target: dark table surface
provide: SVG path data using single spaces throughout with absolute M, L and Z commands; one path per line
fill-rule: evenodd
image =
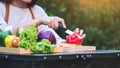
M 112 58 L 116 57 L 114 58 L 118 57 L 119 59 L 120 55 L 120 50 L 96 50 L 94 51 L 88 51 L 74 52 L 67 52 L 59 53 L 45 54 L 14 54 L 4 53 L 0 53 L 0 58 L 8 59 L 17 60 L 24 60 L 37 61 L 52 60 L 68 59 L 80 59 L 78 58 L 82 59 L 95 58 Z
M 120 50 L 97 50 L 93 51 L 89 51 L 73 52 L 66 52 L 60 53 L 44 54 L 16 54 L 4 53 L 0 53 L 0 66 L 4 68 L 55 68 L 53 67 L 60 68 L 120 68 Z

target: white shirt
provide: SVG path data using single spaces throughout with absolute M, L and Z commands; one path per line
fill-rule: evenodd
M 19 24 L 17 23 L 23 24 L 21 23 L 26 23 L 31 20 L 32 20 L 32 17 L 30 12 L 28 8 L 21 8 L 10 5 L 10 9 L 9 16 L 8 24 L 6 24 L 5 19 L 4 21 L 6 9 L 5 4 L 4 4 L 0 2 L 0 28 L 4 30 L 11 30 L 12 32 L 12 25 L 15 24 Z M 43 16 L 47 16 L 47 14 L 45 12 L 40 6 L 36 5 L 32 8 L 33 14 L 34 12 L 35 19 L 39 18 Z
M 12 5 L 10 5 L 10 9 L 8 23 L 7 25 L 4 19 L 5 19 L 6 6 L 5 8 L 6 5 L 4 3 L 0 2 L 0 29 L 4 30 L 5 31 L 9 30 L 12 31 L 12 27 L 14 27 L 11 25 L 19 23 L 21 23 L 19 24 L 26 23 L 31 20 L 32 20 L 32 17 L 30 12 L 28 8 L 22 8 L 16 7 Z M 32 10 L 35 17 L 35 19 L 37 19 L 44 16 L 48 16 L 47 15 L 45 12 L 40 6 L 36 5 L 32 7 Z M 59 43 L 61 39 L 56 33 L 54 30 L 45 25 L 40 25 L 39 27 L 39 31 L 44 30 L 48 30 L 52 31 L 52 32 L 55 36 L 57 40 L 57 45 Z

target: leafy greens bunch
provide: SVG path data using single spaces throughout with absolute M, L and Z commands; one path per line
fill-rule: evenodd
M 34 52 L 43 53 L 52 53 L 54 51 L 55 45 L 51 45 L 51 42 L 47 39 L 42 39 L 41 41 L 37 43 L 37 45 L 32 48 L 33 53 Z
M 37 44 L 37 30 L 35 26 L 36 25 L 32 25 L 29 27 L 24 29 L 20 35 L 21 42 L 20 40 L 19 47 L 22 48 L 26 48 L 26 49 L 30 48 L 30 49 Z

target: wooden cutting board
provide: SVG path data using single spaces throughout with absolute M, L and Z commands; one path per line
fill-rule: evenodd
M 81 45 L 79 45 L 71 44 L 63 43 L 59 45 L 62 47 L 63 47 L 63 52 L 72 52 L 85 51 L 91 51 L 96 50 L 96 46 L 87 46 L 83 45 L 85 46 Z
M 74 52 L 87 51 L 91 51 L 96 50 L 96 47 L 94 46 L 78 46 L 74 48 L 65 48 L 64 47 L 63 52 Z
M 96 46 L 87 46 L 77 45 L 77 46 L 74 44 L 69 44 L 63 43 L 61 44 L 59 45 L 61 46 L 57 46 L 54 51 L 55 53 L 64 52 L 72 52 L 85 51 L 89 51 L 96 50 Z M 17 48 L 12 48 L 0 47 L 0 52 L 2 53 L 6 53 L 19 54 L 26 54 L 35 53 L 30 50 L 31 49 Z
M 28 54 L 35 53 L 30 50 L 31 49 L 18 48 L 12 48 L 0 47 L 0 51 L 1 53 L 5 53 L 18 54 Z M 55 52 L 63 52 L 63 47 L 56 47 L 54 51 Z
M 18 48 L 12 48 L 0 47 L 0 52 L 2 53 L 6 53 L 19 54 L 28 54 L 33 53 L 30 49 Z

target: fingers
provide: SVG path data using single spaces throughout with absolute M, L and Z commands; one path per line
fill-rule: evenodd
M 64 19 L 60 18 L 59 21 L 63 26 L 65 29 L 66 27 L 66 25 Z
M 49 27 L 51 28 L 58 29 L 59 25 L 57 24 L 61 23 L 65 29 L 66 27 L 65 23 L 63 19 L 58 17 L 51 17 L 51 20 L 48 24 Z
M 82 30 L 84 29 L 81 29 L 79 34 L 82 35 L 84 31 Z
M 82 29 L 77 28 L 73 31 L 79 35 L 77 36 L 81 39 L 84 39 L 86 36 L 86 34 L 84 34 L 84 30 Z
M 86 34 L 84 34 L 80 37 L 82 37 L 82 39 L 86 37 Z
M 56 19 L 52 24 L 52 29 L 53 27 L 56 31 L 58 28 L 58 21 Z
M 80 32 L 79 28 L 77 28 L 73 31 L 78 34 L 80 33 Z
M 50 28 L 54 28 L 55 30 L 58 29 L 58 21 L 56 20 L 51 20 L 48 24 L 48 25 Z

